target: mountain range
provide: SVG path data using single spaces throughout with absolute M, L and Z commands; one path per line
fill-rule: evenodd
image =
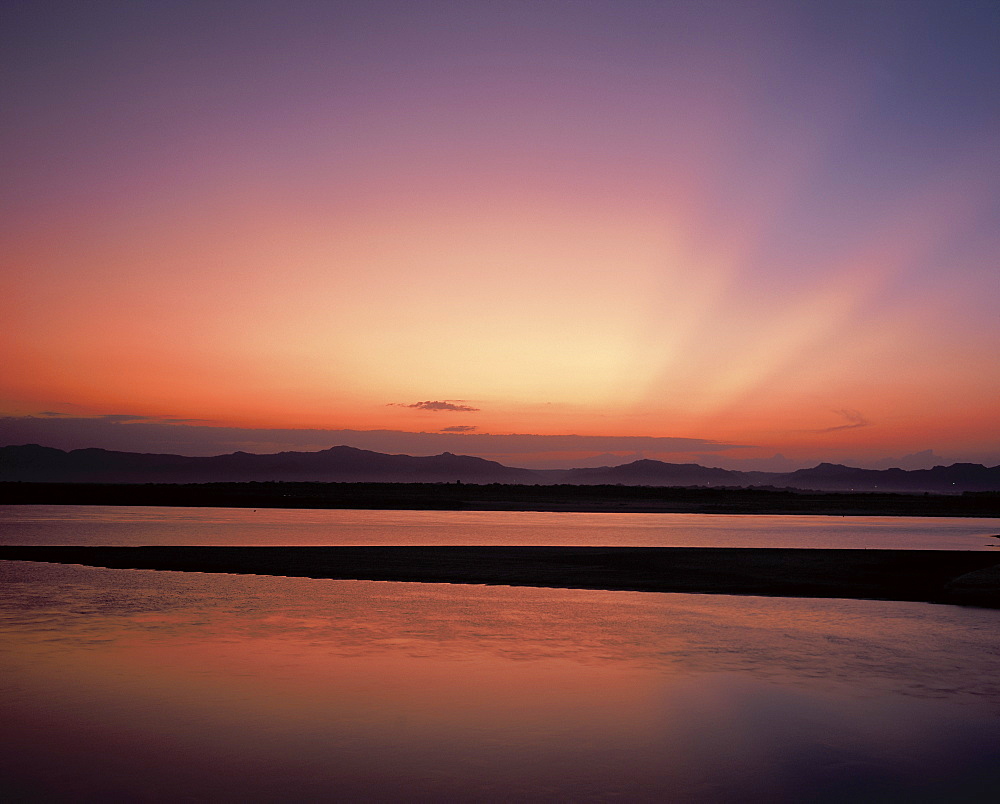
M 267 481 L 472 483 L 661 486 L 766 487 L 821 491 L 857 491 L 950 493 L 1000 491 L 1000 466 L 960 463 L 920 470 L 887 469 L 872 470 L 827 463 L 787 473 L 737 471 L 643 459 L 617 466 L 555 470 L 533 470 L 508 466 L 482 458 L 446 453 L 426 457 L 387 454 L 344 446 L 313 452 L 285 452 L 274 454 L 235 453 L 209 457 L 122 452 L 93 448 L 67 451 L 31 444 L 0 447 L 0 481 L 120 483 L 186 483 Z

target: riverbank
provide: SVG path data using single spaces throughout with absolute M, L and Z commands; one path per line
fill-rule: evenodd
M 933 550 L 871 550 L 772 548 L 437 547 L 142 547 L 0 546 L 0 560 L 19 560 L 118 568 L 342 579 L 475 584 L 790 597 L 821 597 L 931 602 L 1000 608 L 1000 564 L 995 553 Z

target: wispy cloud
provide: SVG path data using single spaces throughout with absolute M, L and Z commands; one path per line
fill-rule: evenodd
M 410 404 L 400 403 L 390 403 L 390 406 L 396 406 L 435 412 L 445 411 L 460 412 L 474 412 L 480 409 L 471 406 L 445 400 L 447 401 L 423 401 Z M 456 401 L 461 403 L 461 400 Z
M 440 432 L 449 433 L 465 433 L 475 431 L 478 427 L 470 425 L 456 425 L 442 428 Z
M 833 412 L 847 420 L 847 424 L 838 425 L 825 428 L 803 431 L 813 433 L 828 433 L 861 428 L 870 426 L 871 422 L 866 419 L 859 411 L 852 409 L 840 409 Z

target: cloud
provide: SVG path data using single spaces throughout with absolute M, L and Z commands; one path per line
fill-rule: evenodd
M 124 414 L 105 414 L 97 417 L 99 419 L 107 422 L 118 423 L 152 421 L 158 421 L 153 417 L 140 415 Z
M 172 424 L 189 424 L 201 422 L 208 423 L 209 420 L 189 418 L 174 418 L 153 416 L 126 414 L 103 414 L 92 417 L 96 420 L 113 423 L 149 423 Z M 40 415 L 51 415 L 66 416 L 70 414 L 55 413 L 49 412 L 44 412 Z
M 871 424 L 859 411 L 851 409 L 841 409 L 833 412 L 849 421 L 847 424 L 840 425 L 819 429 L 802 431 L 813 433 L 827 433 L 855 429 L 870 426 Z
M 148 418 L 60 417 L 19 416 L 0 418 L 0 445 L 35 443 L 65 450 L 93 447 L 127 451 L 170 453 L 195 456 L 224 454 L 239 451 L 270 453 L 292 450 L 312 451 L 342 445 L 381 452 L 432 455 L 447 451 L 498 459 L 505 456 L 523 457 L 543 453 L 622 453 L 675 454 L 719 452 L 750 446 L 702 439 L 652 436 L 585 436 L 581 435 L 493 434 L 446 428 L 439 432 L 412 432 L 393 430 L 256 429 L 180 423 L 168 417 L 157 419 Z
M 480 409 L 462 404 L 458 404 L 448 401 L 422 401 L 411 404 L 395 403 L 390 403 L 391 405 L 428 411 L 476 412 Z
M 440 432 L 447 433 L 462 433 L 471 432 L 477 430 L 476 426 L 466 425 L 456 425 L 442 428 Z
M 901 457 L 889 457 L 878 459 L 871 459 L 859 458 L 852 464 L 866 468 L 882 469 L 895 468 L 910 470 L 929 469 L 938 465 L 948 465 L 949 460 L 942 456 L 935 453 L 933 449 L 926 449 L 918 452 L 908 454 Z

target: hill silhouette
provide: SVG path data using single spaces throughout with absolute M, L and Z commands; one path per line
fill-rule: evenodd
M 787 473 L 733 471 L 694 464 L 679 464 L 643 459 L 617 466 L 538 471 L 512 467 L 478 457 L 445 453 L 432 456 L 394 455 L 342 446 L 314 452 L 284 452 L 273 454 L 234 453 L 209 457 L 123 452 L 92 448 L 67 451 L 31 444 L 0 447 L 0 481 L 75 483 L 194 483 L 270 481 L 292 482 L 534 484 L 657 486 L 766 487 L 815 491 L 949 493 L 1000 491 L 1000 468 L 964 463 L 919 470 L 888 469 L 872 470 L 827 463 Z
M 530 470 L 514 468 L 480 458 L 449 453 L 425 457 L 386 454 L 342 446 L 316 452 L 285 452 L 274 454 L 256 454 L 241 452 L 209 457 L 119 452 L 93 448 L 67 452 L 35 445 L 0 448 L 0 480 L 41 482 L 186 483 L 270 481 L 357 482 L 435 482 L 514 483 L 535 482 L 535 476 Z

